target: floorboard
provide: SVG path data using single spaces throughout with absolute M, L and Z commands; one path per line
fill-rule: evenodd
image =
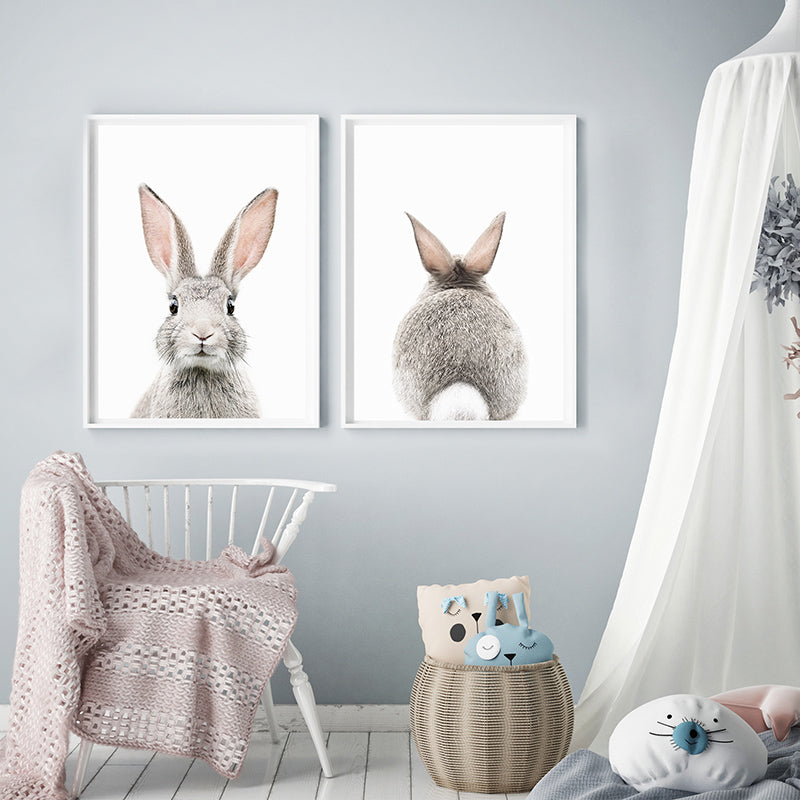
M 321 778 L 316 800 L 361 800 L 364 793 L 368 749 L 370 733 L 364 732 L 335 732 L 330 734 L 328 741 L 328 751 L 334 772 L 334 778 Z
M 114 753 L 116 748 L 103 745 L 96 745 L 92 749 L 85 775 L 83 790 L 87 787 L 98 774 L 101 769 Z M 70 753 L 66 763 L 67 787 L 71 788 L 78 756 L 79 748 L 75 746 Z
M 192 763 L 191 759 L 164 754 L 155 754 L 123 800 L 165 800 L 165 798 L 171 798 L 180 785 Z
M 151 762 L 155 754 L 151 751 L 141 749 L 125 748 L 120 747 L 115 749 L 106 763 L 111 766 L 131 766 L 135 765 L 146 766 Z M 96 745 L 93 750 L 99 746 Z
M 228 781 L 205 762 L 199 759 L 195 759 L 186 773 L 172 800 L 219 800 Z
M 146 767 L 140 764 L 128 765 L 112 765 L 106 764 L 98 772 L 81 795 L 82 800 L 118 800 L 126 796 L 132 786 Z
M 525 800 L 527 793 L 487 795 L 453 791 L 436 786 L 425 770 L 408 729 L 407 706 L 323 706 L 328 750 L 334 770 L 334 778 L 323 778 L 312 740 L 296 717 L 296 709 L 277 707 L 281 731 L 278 744 L 273 744 L 269 732 L 254 732 L 240 776 L 234 782 L 224 779 L 202 761 L 133 749 L 95 746 L 90 757 L 82 800 Z M 79 739 L 71 735 L 67 772 L 69 788 L 77 760 Z M 0 724 L 8 717 L 0 705 Z
M 320 781 L 321 769 L 310 735 L 306 733 L 290 733 L 269 796 L 269 800 L 309 800 L 315 798 Z
M 365 783 L 364 800 L 408 800 L 411 791 L 410 774 L 410 734 L 398 732 L 371 732 L 369 742 L 366 779 Z

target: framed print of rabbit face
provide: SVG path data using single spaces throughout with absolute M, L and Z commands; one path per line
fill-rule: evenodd
M 92 116 L 87 123 L 85 424 L 90 427 L 315 427 L 319 426 L 318 351 L 319 276 L 318 117 L 309 115 L 191 116 Z
M 345 116 L 342 127 L 343 167 L 343 426 L 348 427 L 576 427 L 575 304 L 575 248 L 576 120 L 575 116 L 374 116 Z

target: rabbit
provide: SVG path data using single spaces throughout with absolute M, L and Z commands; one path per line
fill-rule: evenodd
M 434 234 L 408 212 L 422 264 L 429 274 L 428 282 L 418 299 L 398 325 L 394 340 L 392 358 L 394 391 L 404 410 L 417 420 L 445 421 L 452 420 L 507 420 L 515 415 L 527 394 L 527 358 L 521 331 L 484 279 L 492 267 L 502 234 L 505 217 L 504 212 L 497 215 L 465 256 L 453 256 Z
M 472 637 L 464 649 L 465 657 L 465 664 L 476 666 L 512 666 L 545 662 L 553 659 L 554 647 L 549 637 L 542 633 L 529 628 L 523 593 L 519 592 L 512 595 L 520 625 L 498 623 L 496 619 L 498 600 L 498 594 L 495 590 L 486 593 L 485 603 L 487 607 L 486 622 L 486 629 Z
M 141 184 L 139 191 L 144 238 L 151 262 L 166 279 L 169 313 L 156 335 L 156 349 L 163 363 L 159 372 L 132 412 L 133 418 L 255 418 L 260 416 L 258 398 L 243 368 L 247 344 L 246 336 L 234 314 L 235 302 L 241 281 L 261 260 L 272 233 L 278 193 L 274 188 L 265 189 L 241 210 L 219 242 L 207 274 L 201 277 L 196 269 L 191 242 L 183 224 L 166 203 L 147 185 Z

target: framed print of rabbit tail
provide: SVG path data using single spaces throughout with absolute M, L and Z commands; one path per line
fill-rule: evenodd
M 575 254 L 576 118 L 572 116 L 453 116 L 347 116 L 342 125 L 343 161 L 343 426 L 348 427 L 576 427 L 575 311 Z

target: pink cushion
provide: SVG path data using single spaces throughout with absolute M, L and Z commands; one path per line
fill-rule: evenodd
M 789 733 L 790 728 L 800 722 L 800 688 L 777 685 L 761 685 L 736 689 L 717 695 L 712 699 L 738 714 L 758 733 L 771 728 L 777 741 L 783 741 Z

